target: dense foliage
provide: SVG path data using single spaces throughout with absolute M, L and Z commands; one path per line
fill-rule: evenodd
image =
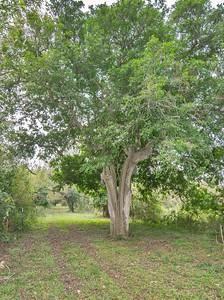
M 35 194 L 34 201 L 35 205 L 45 207 L 45 208 L 49 206 L 48 193 L 48 188 L 46 187 L 39 187 L 36 192 Z
M 35 219 L 35 208 L 33 200 L 33 190 L 31 184 L 30 178 L 30 174 L 24 166 L 16 164 L 16 161 L 8 154 L 4 158 L 2 162 L 0 167 L 0 171 L 1 175 L 4 174 L 1 178 L 0 201 L 0 238 L 7 240 L 8 238 L 7 233 L 11 231 L 17 230 L 23 230 L 29 226 Z

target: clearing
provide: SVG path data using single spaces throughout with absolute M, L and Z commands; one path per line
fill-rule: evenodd
M 116 241 L 111 239 L 108 234 L 108 220 L 89 214 L 74 214 L 62 212 L 63 213 L 50 214 L 40 219 L 37 225 L 29 232 L 22 235 L 15 243 L 0 246 L 0 260 L 4 261 L 0 275 L 0 300 L 18 299 L 27 300 L 101 299 L 109 300 L 114 299 L 199 299 L 224 299 L 224 253 L 220 245 L 216 244 L 214 234 L 167 227 L 158 227 L 137 223 L 131 224 L 132 237 L 128 240 L 122 240 Z

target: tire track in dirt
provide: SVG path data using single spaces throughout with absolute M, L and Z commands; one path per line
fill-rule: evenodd
M 69 241 L 74 243 L 78 243 L 83 251 L 87 253 L 89 256 L 93 258 L 96 263 L 100 266 L 101 270 L 107 274 L 116 284 L 120 289 L 124 295 L 127 295 L 127 299 L 131 299 L 138 300 L 148 299 L 148 296 L 144 297 L 144 295 L 140 294 L 133 295 L 132 292 L 127 289 L 127 286 L 124 286 L 124 275 L 123 273 L 111 268 L 111 265 L 106 263 L 106 261 L 100 256 L 99 252 L 95 246 L 91 242 L 91 232 L 81 230 L 74 225 L 70 225 L 68 234 L 69 236 Z M 163 240 L 152 240 L 146 241 L 137 244 L 138 247 L 142 247 L 144 249 L 143 253 L 142 258 L 139 262 L 140 267 L 145 267 L 145 256 L 151 251 L 157 249 L 163 248 L 171 250 L 171 246 L 167 241 Z M 106 235 L 102 238 L 107 239 Z
M 78 243 L 81 249 L 85 252 L 99 265 L 101 270 L 105 273 L 112 279 L 122 292 L 122 294 L 127 295 L 128 295 L 128 299 L 132 299 L 132 296 L 122 284 L 122 274 L 114 270 L 112 270 L 110 265 L 105 263 L 105 259 L 101 258 L 97 249 L 91 242 L 88 236 L 85 231 L 81 230 L 74 225 L 69 226 L 68 236 L 68 240 L 73 243 Z
M 68 263 L 63 255 L 63 249 L 66 242 L 70 242 L 70 236 L 67 232 L 63 231 L 59 228 L 55 227 L 52 227 L 48 229 L 47 239 L 52 249 L 52 253 L 57 264 L 57 268 L 59 272 L 60 278 L 64 286 L 65 292 L 68 294 L 73 295 L 79 298 L 80 299 L 85 299 L 79 294 L 82 286 L 82 284 L 80 280 L 74 276 L 74 274 L 69 270 Z

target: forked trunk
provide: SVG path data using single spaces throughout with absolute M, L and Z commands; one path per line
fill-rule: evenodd
M 110 167 L 105 167 L 102 173 L 102 178 L 106 186 L 108 197 L 108 208 L 110 216 L 111 223 L 110 228 L 110 232 L 113 237 L 127 237 L 129 234 L 129 221 L 130 209 L 132 197 L 131 184 L 131 180 L 133 172 L 138 162 L 148 158 L 151 152 L 151 148 L 147 145 L 145 148 L 139 151 L 135 152 L 130 149 L 127 152 L 127 157 L 122 167 L 120 174 L 119 179 L 116 173 L 114 165 L 108 166 Z
M 110 229 L 111 235 L 115 237 L 127 237 L 129 233 L 129 216 L 130 212 L 131 196 L 131 187 L 129 187 L 128 191 L 124 193 L 118 193 L 115 208 L 113 204 L 115 201 L 109 197 L 108 202 L 108 206 L 111 220 Z

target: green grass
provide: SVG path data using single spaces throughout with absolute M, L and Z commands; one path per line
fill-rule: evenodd
M 168 299 L 199 299 L 203 300 L 210 299 L 224 299 L 224 253 L 220 246 L 216 244 L 214 235 L 209 232 L 196 232 L 187 229 L 158 226 L 151 226 L 139 223 L 131 224 L 132 237 L 127 240 L 116 241 L 110 238 L 108 233 L 109 221 L 91 214 L 72 214 L 63 209 L 59 210 L 55 209 L 40 219 L 30 232 L 25 234 L 16 242 L 7 246 L 4 255 L 4 259 L 9 267 L 1 270 L 0 280 L 4 275 L 6 279 L 0 282 L 0 300 L 33 299 L 49 300 L 78 299 Z

